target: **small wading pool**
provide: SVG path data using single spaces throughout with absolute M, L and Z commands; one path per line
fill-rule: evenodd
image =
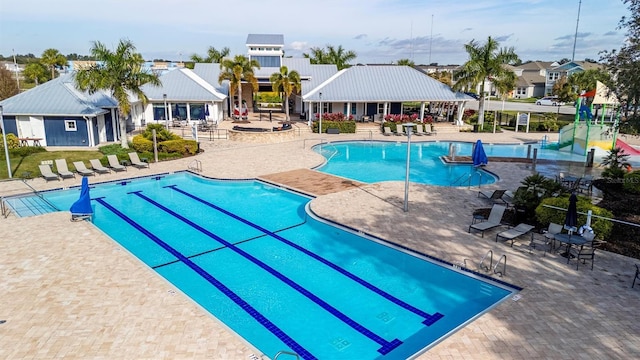
M 317 219 L 307 208 L 310 198 L 257 181 L 217 181 L 202 178 L 188 172 L 92 185 L 91 194 L 95 225 L 220 320 L 260 352 L 271 358 L 281 351 L 294 352 L 304 359 L 406 359 L 424 351 L 519 291 L 517 287 L 462 270 L 440 260 Z M 68 209 L 79 196 L 79 188 L 44 192 L 43 197 L 60 209 Z

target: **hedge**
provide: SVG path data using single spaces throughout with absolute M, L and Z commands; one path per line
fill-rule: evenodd
M 326 133 L 327 128 L 335 128 L 339 129 L 340 133 L 356 133 L 356 125 L 355 121 L 338 121 L 322 120 L 322 133 Z M 314 121 L 312 125 L 314 134 L 318 132 L 319 121 Z
M 132 146 L 136 151 L 140 153 L 149 152 L 153 152 L 153 141 L 150 140 L 146 138 L 141 134 L 134 136 L 132 140 Z
M 563 197 L 555 197 L 543 199 L 535 211 L 538 222 L 542 224 L 547 224 L 551 223 L 564 224 L 566 215 L 566 211 L 545 207 L 543 205 L 548 205 L 557 207 L 567 209 L 569 204 L 569 196 Z M 587 213 L 588 210 L 592 210 L 592 214 L 595 215 L 609 218 L 613 218 L 613 214 L 607 210 L 592 204 L 589 197 L 578 196 L 577 207 L 578 212 Z M 592 217 L 591 226 L 597 238 L 605 240 L 611 233 L 613 226 L 613 222 L 597 217 Z M 578 214 L 577 228 L 586 223 L 586 215 Z

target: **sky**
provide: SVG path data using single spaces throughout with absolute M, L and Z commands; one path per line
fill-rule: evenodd
M 300 57 L 313 47 L 340 46 L 357 54 L 354 64 L 393 63 L 401 59 L 411 59 L 417 64 L 463 64 L 468 58 L 463 46 L 473 40 L 482 43 L 490 36 L 498 40 L 501 46 L 512 47 L 522 60 L 555 61 L 572 56 L 577 24 L 578 28 L 574 60 L 600 59 L 599 51 L 620 48 L 624 40 L 624 30 L 616 30 L 621 17 L 631 14 L 621 0 L 582 0 L 578 18 L 579 0 L 277 0 L 104 0 L 100 1 L 72 0 L 0 0 L 0 54 L 6 56 L 31 53 L 39 57 L 45 49 L 54 48 L 65 54 L 89 55 L 92 42 L 99 41 L 114 49 L 120 39 L 130 39 L 146 60 L 161 59 L 187 62 L 192 54 L 205 55 L 210 45 L 218 49 L 229 47 L 232 55 L 248 53 L 245 44 L 248 34 L 284 34 L 286 56 Z

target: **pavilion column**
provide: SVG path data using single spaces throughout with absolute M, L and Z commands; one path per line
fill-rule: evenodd
M 419 119 L 421 123 L 424 119 L 425 105 L 425 102 L 421 102 L 420 111 Z
M 347 113 L 345 114 L 347 118 L 348 119 L 351 114 L 351 102 L 347 102 Z

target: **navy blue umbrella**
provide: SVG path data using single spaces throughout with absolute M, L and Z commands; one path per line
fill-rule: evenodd
M 208 117 L 210 115 L 209 112 L 208 104 L 205 104 L 204 114 Z
M 477 140 L 476 144 L 473 150 L 472 156 L 473 166 L 476 167 L 480 166 L 484 166 L 488 164 L 488 159 L 484 150 L 481 140 Z
M 93 214 L 93 210 L 91 206 L 91 202 L 89 190 L 88 179 L 87 177 L 83 177 L 82 180 L 80 196 L 78 200 L 74 203 L 72 205 L 70 209 L 72 216 L 85 216 Z
M 572 229 L 571 232 L 577 225 L 578 220 L 577 205 L 577 196 L 573 192 L 569 198 L 569 204 L 565 219 L 565 223 L 564 224 L 566 229 Z

